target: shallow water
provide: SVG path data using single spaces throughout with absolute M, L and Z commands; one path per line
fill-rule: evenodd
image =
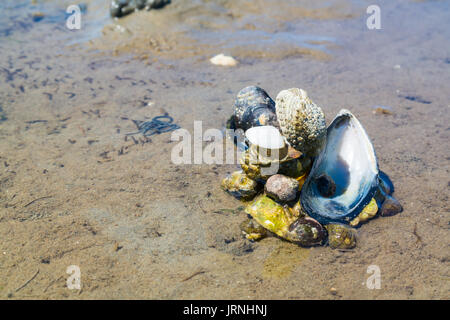
M 18 298 L 169 298 L 301 299 L 308 298 L 449 299 L 449 255 L 449 162 L 450 4 L 446 1 L 381 1 L 381 30 L 369 30 L 366 25 L 368 1 L 221 1 L 176 1 L 160 10 L 138 12 L 116 21 L 109 19 L 107 1 L 98 0 L 84 1 L 88 10 L 82 15 L 82 30 L 70 31 L 65 26 L 65 10 L 72 1 L 6 1 L 0 2 L 0 158 L 0 296 Z M 374 144 L 381 169 L 389 174 L 397 188 L 395 193 L 405 211 L 394 217 L 374 219 L 358 229 L 358 247 L 351 251 L 335 251 L 327 247 L 301 248 L 272 237 L 253 244 L 241 238 L 239 224 L 244 217 L 241 203 L 220 190 L 220 180 L 238 167 L 234 165 L 173 165 L 170 154 L 176 143 L 170 141 L 170 133 L 152 136 L 150 141 L 125 139 L 125 133 L 137 131 L 131 119 L 146 120 L 167 112 L 179 126 L 193 133 L 194 121 L 202 121 L 203 132 L 209 128 L 222 129 L 232 112 L 236 93 L 247 85 L 260 85 L 274 98 L 281 89 L 302 87 L 325 112 L 328 124 L 342 107 L 350 110 L 358 117 Z M 82 274 L 82 293 L 66 289 L 66 267 L 79 264 Z M 368 265 L 379 265 L 383 282 L 380 290 L 369 290 L 365 285 Z M 240 63 L 233 69 L 210 65 L 209 58 L 222 52 L 234 56 Z M 373 114 L 373 106 L 388 106 L 393 115 Z M 37 277 L 20 292 L 13 292 L 39 269 Z M 32 13 L 38 11 L 45 13 L 42 21 L 32 21 Z

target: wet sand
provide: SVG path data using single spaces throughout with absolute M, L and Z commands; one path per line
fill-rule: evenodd
M 7 17 L 0 26 L 0 299 L 112 298 L 179 299 L 449 299 L 449 111 L 450 56 L 449 7 L 444 1 L 406 1 L 396 4 L 381 0 L 382 30 L 367 30 L 366 23 L 368 2 L 334 1 L 310 1 L 301 8 L 292 1 L 280 2 L 266 0 L 245 7 L 244 1 L 176 1 L 162 10 L 136 13 L 116 22 L 109 20 L 103 1 L 89 1 L 84 28 L 78 31 L 67 31 L 63 13 L 68 2 L 44 1 L 33 7 L 27 2 L 6 1 Z M 274 98 L 281 89 L 302 87 L 324 111 L 328 124 L 342 107 L 350 110 L 359 118 L 374 144 L 381 169 L 390 175 L 405 211 L 396 216 L 375 219 L 358 229 L 358 246 L 350 252 L 323 247 L 303 248 L 273 237 L 252 243 L 242 238 L 238 225 L 245 218 L 241 203 L 220 190 L 220 180 L 238 165 L 176 165 L 172 163 L 170 133 L 152 136 L 150 141 L 125 139 L 125 133 L 137 130 L 131 119 L 146 120 L 167 112 L 179 126 L 193 132 L 193 121 L 201 120 L 204 128 L 223 128 L 232 111 L 236 92 L 248 85 L 260 85 Z M 221 52 L 232 55 L 241 62 L 234 68 L 223 68 L 209 64 L 210 57 Z M 381 290 L 371 290 L 366 287 L 368 265 L 379 265 L 381 272 Z M 81 290 L 68 290 L 66 268 L 77 264 L 81 270 Z M 373 105 L 390 106 L 394 115 L 373 114 Z M 38 10 L 47 14 L 42 21 L 32 22 L 29 15 Z

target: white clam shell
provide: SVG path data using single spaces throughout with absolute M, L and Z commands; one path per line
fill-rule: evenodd
M 278 129 L 272 126 L 261 126 L 257 127 L 253 127 L 249 129 L 244 133 L 250 145 L 250 153 L 256 157 L 260 158 L 259 161 L 266 160 L 262 162 L 271 161 L 269 160 L 275 161 L 284 158 L 287 154 L 288 149 L 284 139 L 280 133 Z
M 210 61 L 212 64 L 222 66 L 236 66 L 238 63 L 238 61 L 232 57 L 231 56 L 227 56 L 221 53 L 211 58 Z

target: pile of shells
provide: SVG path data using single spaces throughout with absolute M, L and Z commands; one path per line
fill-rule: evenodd
M 323 110 L 308 97 L 307 91 L 296 88 L 281 91 L 274 102 L 264 90 L 254 85 L 243 89 L 239 92 L 235 102 L 234 114 L 229 121 L 229 128 L 245 130 L 245 150 L 240 161 L 241 170 L 232 173 L 222 181 L 222 188 L 229 193 L 247 204 L 245 211 L 249 216 L 241 225 L 241 230 L 247 239 L 255 241 L 271 234 L 302 246 L 308 246 L 328 244 L 331 248 L 342 249 L 355 248 L 357 239 L 356 229 L 369 220 L 379 216 L 391 216 L 403 210 L 399 202 L 393 197 L 394 187 L 392 182 L 386 174 L 379 170 L 374 148 L 366 132 L 355 116 L 348 110 L 342 109 L 327 128 Z

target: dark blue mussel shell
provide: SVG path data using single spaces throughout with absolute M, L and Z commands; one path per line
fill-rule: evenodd
M 375 194 L 374 198 L 376 199 L 378 207 L 381 208 L 386 198 L 387 197 L 392 195 L 394 191 L 394 187 L 393 183 L 387 174 L 380 170 L 379 173 L 378 178 L 379 186 L 377 191 Z
M 308 215 L 317 220 L 322 224 L 337 223 L 347 224 L 356 217 L 375 195 L 379 185 L 377 161 L 373 147 L 368 136 L 356 117 L 347 110 L 342 110 L 327 129 L 327 139 L 326 146 L 315 160 L 310 173 L 301 191 L 301 205 Z

